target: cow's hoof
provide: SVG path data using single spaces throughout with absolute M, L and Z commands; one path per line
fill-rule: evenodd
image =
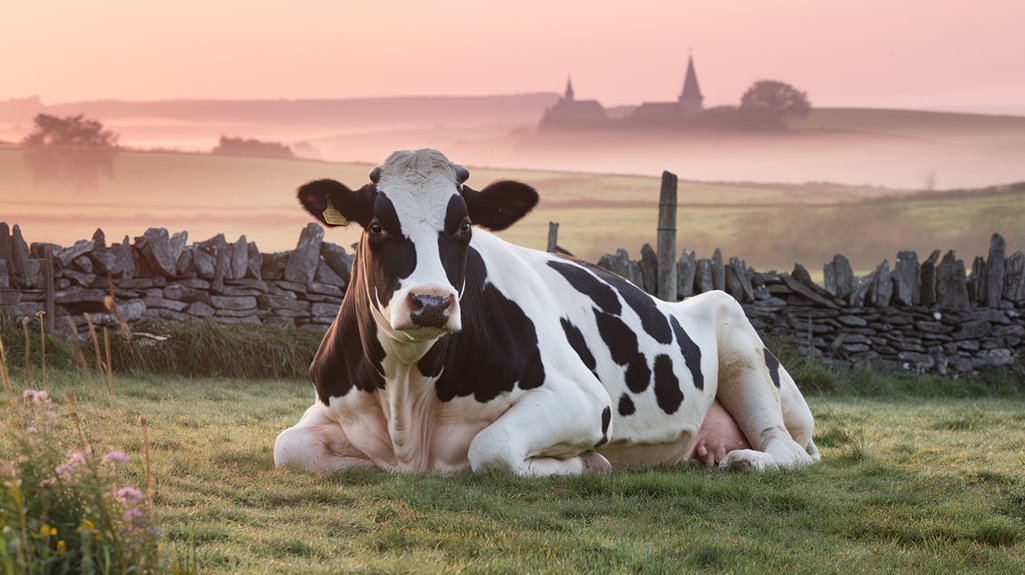
M 768 462 L 768 456 L 764 453 L 748 449 L 730 451 L 719 464 L 719 468 L 730 471 L 761 471 L 765 470 Z
M 580 455 L 583 466 L 584 473 L 597 473 L 607 475 L 611 475 L 612 471 L 612 465 L 604 456 L 597 452 L 593 451 L 589 451 Z

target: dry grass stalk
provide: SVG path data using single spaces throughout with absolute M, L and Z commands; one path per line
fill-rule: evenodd
M 113 397 L 113 384 L 112 369 L 109 336 L 108 329 L 105 325 L 103 329 L 103 336 L 106 360 L 107 391 Z
M 23 317 L 21 321 L 24 336 L 25 348 L 25 364 L 28 371 L 28 381 L 29 387 L 34 387 L 34 363 L 31 359 L 31 338 L 29 332 L 28 325 L 30 321 L 28 317 Z
M 0 378 L 4 386 L 5 391 L 13 400 L 13 390 L 10 381 L 7 366 L 5 349 L 3 343 L 2 337 L 0 337 Z
M 76 364 L 79 368 L 84 370 L 87 366 L 81 347 L 77 326 L 71 316 L 67 316 L 68 323 L 73 336 L 74 341 L 73 346 Z
M 93 323 L 91 317 L 87 312 L 84 316 L 87 322 L 94 349 L 95 355 L 96 368 L 99 372 L 103 370 L 101 355 L 97 334 Z
M 45 328 L 45 323 L 44 319 L 45 315 L 45 311 L 39 311 L 35 313 L 40 325 L 41 358 L 43 385 L 43 389 L 49 393 L 47 365 L 46 339 Z
M 143 429 L 144 467 L 145 465 L 147 504 L 149 508 L 149 512 L 153 514 L 153 507 L 156 490 L 156 485 L 155 478 L 151 469 L 151 446 L 146 418 L 140 412 L 136 412 Z

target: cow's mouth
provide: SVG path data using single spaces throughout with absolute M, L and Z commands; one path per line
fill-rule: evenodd
M 453 329 L 447 325 L 440 327 L 426 327 L 416 326 L 405 328 L 398 328 L 394 330 L 399 341 L 416 342 L 421 342 L 430 341 L 451 333 L 459 331 L 458 329 Z

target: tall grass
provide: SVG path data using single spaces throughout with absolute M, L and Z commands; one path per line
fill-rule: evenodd
M 282 378 L 304 379 L 322 335 L 315 332 L 285 326 L 241 325 L 224 326 L 208 320 L 183 323 L 144 321 L 133 324 L 134 334 L 120 330 L 87 339 L 50 333 L 40 334 L 46 350 L 46 362 L 49 369 L 73 370 L 82 366 L 83 348 L 94 348 L 98 372 L 170 374 L 194 377 L 234 377 L 250 379 Z M 0 311 L 0 336 L 6 346 L 8 368 L 33 372 L 43 361 L 41 345 L 34 345 L 22 332 L 29 333 L 30 327 L 19 325 L 13 318 Z M 112 375 L 103 374 L 111 385 Z M 100 352 L 109 346 L 109 354 Z M 109 356 L 109 362 L 103 359 L 104 354 Z

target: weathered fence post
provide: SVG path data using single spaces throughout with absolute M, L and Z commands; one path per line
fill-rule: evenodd
M 678 177 L 674 174 L 664 170 L 662 175 L 657 234 L 657 285 L 656 294 L 661 300 L 677 302 L 676 236 L 676 225 L 677 191 Z
M 557 247 L 558 233 L 559 223 L 550 221 L 549 224 L 547 248 L 547 252 L 551 253 L 555 253 L 557 251 Z
M 52 334 L 55 330 L 55 295 L 54 272 L 53 273 L 54 262 L 53 253 L 51 248 L 48 245 L 45 249 L 44 272 L 46 327 Z

